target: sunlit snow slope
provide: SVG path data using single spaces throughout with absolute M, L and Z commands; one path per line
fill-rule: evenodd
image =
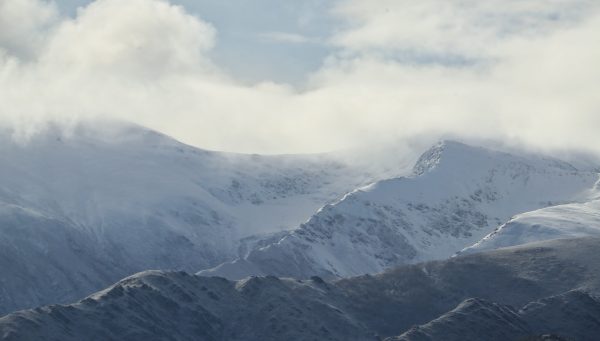
M 597 173 L 578 170 L 569 163 L 534 155 L 515 155 L 467 145 L 447 140 L 425 152 L 415 166 L 413 176 L 382 181 L 351 193 L 337 203 L 324 207 L 307 222 L 278 241 L 252 252 L 246 257 L 200 272 L 201 275 L 217 275 L 237 279 L 250 275 L 272 275 L 298 277 L 307 277 L 315 274 L 328 277 L 339 277 L 378 272 L 395 265 L 420 261 L 445 258 L 474 243 L 516 214 L 540 208 L 579 200 L 587 196 L 597 179 Z
M 469 253 L 482 251 L 546 240 L 600 236 L 600 201 L 592 200 L 588 202 L 559 205 L 520 214 L 507 222 L 475 244 L 461 251 L 461 253 Z

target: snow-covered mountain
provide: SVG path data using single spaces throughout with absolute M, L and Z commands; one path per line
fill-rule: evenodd
M 0 340 L 8 340 L 212 340 L 320 340 L 369 341 L 402 335 L 409 340 L 430 340 L 426 338 L 414 338 L 416 330 L 429 335 L 448 335 L 442 340 L 454 340 L 458 331 L 463 333 L 462 341 L 505 340 L 497 337 L 539 333 L 557 333 L 580 340 L 588 340 L 590 335 L 600 334 L 599 312 L 600 304 L 594 297 L 600 292 L 600 238 L 587 238 L 545 242 L 457 257 L 447 260 L 405 266 L 373 276 L 369 275 L 328 282 L 317 277 L 307 280 L 281 279 L 274 277 L 254 277 L 235 282 L 216 277 L 210 278 L 179 272 L 148 271 L 130 277 L 75 304 L 49 306 L 13 313 L 0 318 Z M 585 289 L 587 293 L 573 292 L 577 289 Z M 504 332 L 490 327 L 505 328 Z M 508 306 L 524 308 L 518 311 Z M 454 313 L 446 313 L 458 306 Z M 414 325 L 423 325 L 415 330 Z
M 350 193 L 338 202 L 324 207 L 305 223 L 276 242 L 250 252 L 248 256 L 199 273 L 203 275 L 218 275 L 233 279 L 243 278 L 249 275 L 272 275 L 304 278 L 314 275 L 329 277 L 340 277 L 379 272 L 391 266 L 433 259 L 443 259 L 478 241 L 514 215 L 539 208 L 585 199 L 599 177 L 595 172 L 577 169 L 568 163 L 542 156 L 510 154 L 448 141 L 444 141 L 425 152 L 417 162 L 412 176 L 385 180 Z
M 66 133 L 56 127 L 51 127 L 26 141 L 18 140 L 9 129 L 0 130 L 0 265 L 3 273 L 0 279 L 0 313 L 47 303 L 63 302 L 84 296 L 130 274 L 148 269 L 182 269 L 193 271 L 212 266 L 244 254 L 261 240 L 252 236 L 290 229 L 307 220 L 317 209 L 359 186 L 372 182 L 380 176 L 348 165 L 330 155 L 284 156 L 243 155 L 205 151 L 185 145 L 163 135 L 137 126 L 100 122 L 96 126 L 80 125 Z
M 556 239 L 600 236 L 600 200 L 595 199 L 588 202 L 559 205 L 532 211 L 517 215 L 475 244 L 461 251 L 461 253 L 469 253 L 524 244 L 537 241 Z
M 579 170 L 568 163 L 546 157 L 505 153 L 449 141 L 436 145 L 421 156 L 408 177 L 399 177 L 406 163 L 394 161 L 392 167 L 371 167 L 346 163 L 335 154 L 271 156 L 245 155 L 205 151 L 182 144 L 158 133 L 136 126 L 102 122 L 97 126 L 80 125 L 67 133 L 53 127 L 21 143 L 7 130 L 0 130 L 0 266 L 4 274 L 0 279 L 0 314 L 23 308 L 75 300 L 133 273 L 149 269 L 173 269 L 191 271 L 223 265 L 200 273 L 204 275 L 215 274 L 235 279 L 264 274 L 305 278 L 315 275 L 339 277 L 379 272 L 396 265 L 449 257 L 457 251 L 478 241 L 516 214 L 546 207 L 582 207 L 596 204 L 565 204 L 592 198 L 598 175 L 593 171 Z

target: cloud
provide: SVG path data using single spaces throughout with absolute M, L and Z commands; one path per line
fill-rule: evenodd
M 136 77 L 155 77 L 168 74 L 194 71 L 206 72 L 213 68 L 204 53 L 214 46 L 215 32 L 213 27 L 184 12 L 183 8 L 171 5 L 162 1 L 130 0 L 126 2 L 115 0 L 103 0 L 94 2 L 80 12 L 75 20 L 67 20 L 59 25 L 41 59 L 41 63 L 60 67 L 69 71 L 74 69 L 78 72 L 92 70 Z
M 14 55 L 20 58 L 28 58 L 35 54 L 44 41 L 46 35 L 49 34 L 48 30 L 58 19 L 58 11 L 54 3 L 48 2 L 42 2 L 35 0 L 4 0 L 0 2 L 0 49 L 5 50 L 1 53 Z
M 480 2 L 468 1 L 395 1 L 373 2 L 353 0 L 342 1 L 332 14 L 346 21 L 330 39 L 334 51 L 318 71 L 308 76 L 306 85 L 292 85 L 269 82 L 247 85 L 224 71 L 210 53 L 219 36 L 212 25 L 178 7 L 160 0 L 97 0 L 70 18 L 43 20 L 44 31 L 23 29 L 23 36 L 43 35 L 43 45 L 28 47 L 35 39 L 16 40 L 29 57 L 11 52 L 0 54 L 0 118 L 17 126 L 24 137 L 40 129 L 50 120 L 64 122 L 106 117 L 131 120 L 204 148 L 248 152 L 316 152 L 391 140 L 408 140 L 418 136 L 458 135 L 467 138 L 495 138 L 535 148 L 590 148 L 600 152 L 597 130 L 599 126 L 600 46 L 600 19 L 594 2 L 553 0 L 501 1 Z M 51 4 L 29 0 L 3 0 L 15 9 L 24 4 L 37 4 L 39 12 Z M 15 51 L 15 44 L 0 39 L 0 46 L 6 51 Z M 295 41 L 299 37 L 278 37 Z M 27 17 L 28 10 L 18 15 Z
M 339 3 L 333 12 L 349 24 L 349 29 L 340 31 L 332 37 L 332 42 L 339 47 L 354 51 L 377 50 L 413 53 L 417 55 L 436 55 L 440 57 L 461 55 L 473 58 L 484 58 L 493 55 L 495 45 L 517 36 L 533 37 L 542 34 L 547 34 L 558 28 L 562 28 L 579 22 L 591 8 L 599 6 L 592 1 L 586 0 L 555 0 L 551 1 L 539 0 L 496 0 L 486 1 L 468 0 L 434 1 L 386 0 L 375 2 L 356 0 L 350 0 Z
M 36 130 L 48 120 L 73 121 L 80 118 L 107 117 L 124 118 L 144 123 L 146 114 L 151 120 L 153 115 L 144 105 L 153 100 L 144 96 L 156 96 L 159 88 L 169 79 L 189 75 L 201 77 L 203 81 L 220 78 L 219 72 L 205 54 L 213 46 L 216 32 L 211 25 L 185 13 L 183 8 L 171 5 L 165 1 L 149 0 L 133 0 L 125 2 L 114 0 L 98 0 L 80 10 L 74 19 L 62 19 L 47 29 L 43 43 L 30 39 L 24 39 L 22 44 L 29 43 L 37 46 L 37 53 L 29 58 L 5 54 L 0 70 L 2 117 L 18 125 L 27 134 Z M 6 0 L 3 4 L 17 18 L 27 18 L 31 12 L 37 18 L 48 11 L 49 4 L 40 1 L 24 0 Z M 36 35 L 33 29 L 41 25 L 30 25 L 22 30 L 17 24 L 13 25 L 25 34 Z M 6 43 L 1 44 L 10 52 L 11 42 Z M 13 27 L 11 21 L 5 24 Z

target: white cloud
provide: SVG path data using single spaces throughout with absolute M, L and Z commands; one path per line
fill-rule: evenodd
M 0 115 L 19 126 L 26 134 L 35 130 L 49 120 L 73 121 L 77 119 L 101 116 L 124 118 L 144 123 L 153 117 L 152 108 L 145 108 L 146 104 L 155 101 L 161 101 L 160 87 L 170 78 L 196 76 L 205 81 L 222 78 L 204 53 L 214 45 L 215 31 L 211 25 L 185 13 L 183 9 L 158 0 L 99 0 L 82 9 L 74 19 L 64 19 L 48 29 L 44 44 L 38 48 L 37 54 L 28 59 L 5 57 L 5 62 L 0 67 L 0 97 L 2 104 Z M 14 11 L 10 13 L 25 19 L 29 13 L 43 12 L 49 5 L 41 1 L 23 0 L 6 0 Z M 37 41 L 23 40 L 23 43 L 37 44 Z M 167 119 L 169 115 L 166 111 L 162 116 Z M 159 96 L 150 99 L 145 96 Z
M 562 0 L 546 1 L 537 0 L 496 2 L 447 1 L 387 1 L 380 3 L 352 0 L 344 1 L 335 11 L 353 25 L 347 29 L 340 28 L 333 40 L 341 49 L 326 60 L 321 70 L 312 75 L 302 91 L 286 84 L 264 83 L 246 86 L 218 68 L 219 61 L 207 58 L 217 36 L 211 25 L 186 13 L 183 9 L 158 0 L 98 0 L 80 11 L 75 19 L 63 19 L 46 32 L 45 43 L 32 60 L 0 57 L 0 117 L 16 123 L 26 136 L 49 119 L 70 122 L 81 118 L 110 117 L 132 120 L 205 148 L 250 152 L 281 152 L 322 151 L 382 140 L 409 138 L 422 134 L 454 134 L 468 137 L 510 139 L 536 148 L 587 147 L 600 151 L 599 124 L 600 44 L 600 18 L 592 2 L 579 1 L 570 8 Z M 436 58 L 454 54 L 485 61 L 473 64 L 434 63 L 398 58 L 398 51 L 413 50 L 418 57 L 434 52 Z
M 4 49 L 6 53 L 12 54 L 22 58 L 26 58 L 30 57 L 43 45 L 45 36 L 49 33 L 48 30 L 58 19 L 58 12 L 54 3 L 50 2 L 41 2 L 37 0 L 2 0 L 0 3 L 0 49 Z
M 67 20 L 58 27 L 47 49 L 41 57 L 42 62 L 68 70 L 83 68 L 134 76 L 155 76 L 173 73 L 196 71 L 206 71 L 212 68 L 204 53 L 213 47 L 215 31 L 211 26 L 184 12 L 183 8 L 174 6 L 162 1 L 136 0 L 121 1 L 117 0 L 101 0 L 93 3 L 80 12 L 75 20 Z
M 470 62 L 492 57 L 497 44 L 518 36 L 529 37 L 550 33 L 554 30 L 578 23 L 591 9 L 600 5 L 596 1 L 584 0 L 490 0 L 486 1 L 464 0 L 437 1 L 433 0 L 414 1 L 408 0 L 385 0 L 376 2 L 360 0 L 348 0 L 340 2 L 333 12 L 348 23 L 350 28 L 339 32 L 332 37 L 332 43 L 344 49 L 363 52 L 373 50 L 386 54 L 402 54 L 409 58 L 424 60 Z

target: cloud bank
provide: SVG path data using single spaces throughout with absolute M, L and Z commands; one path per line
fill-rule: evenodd
M 219 38 L 218 29 L 182 8 L 160 0 L 98 0 L 79 10 L 75 17 L 62 17 L 53 3 L 39 0 L 5 0 L 0 3 L 0 122 L 17 127 L 18 136 L 29 136 L 51 121 L 69 124 L 83 120 L 104 118 L 129 120 L 163 132 L 200 147 L 221 150 L 270 153 L 317 152 L 388 140 L 402 140 L 425 134 L 429 136 L 456 135 L 466 138 L 494 138 L 542 149 L 577 148 L 600 150 L 600 96 L 600 40 L 600 17 L 596 1 L 531 0 L 521 1 L 390 1 L 340 0 L 330 14 L 344 24 L 327 40 L 318 43 L 331 45 L 333 51 L 317 72 L 307 75 L 305 84 L 286 84 L 267 82 L 249 85 L 224 71 L 209 53 Z M 274 38 L 301 45 L 296 36 L 278 34 Z

